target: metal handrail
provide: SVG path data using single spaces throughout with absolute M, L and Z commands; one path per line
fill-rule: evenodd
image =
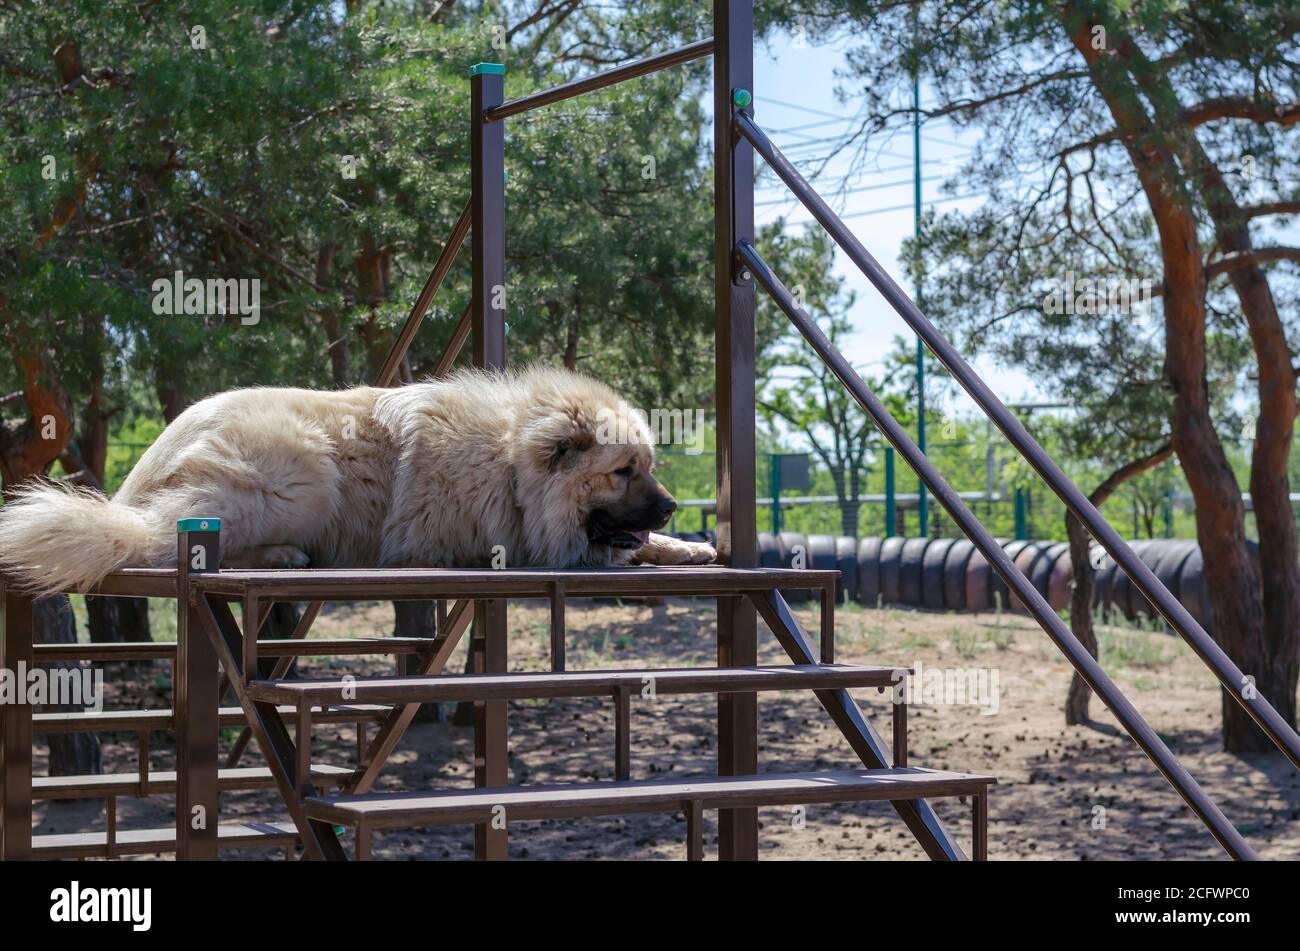
M 1079 519 L 1149 601 L 1217 677 L 1227 692 L 1243 707 L 1293 766 L 1300 770 L 1300 736 L 1258 691 L 1244 689 L 1252 682 L 1135 553 L 1083 493 L 1061 469 L 872 256 L 759 127 L 746 115 L 739 111 L 734 114 L 734 127 L 757 151 L 906 322 L 1025 459 Z
M 562 84 L 512 100 L 486 111 L 484 118 L 488 123 L 568 99 L 711 54 L 714 49 L 714 41 L 711 37 L 685 46 L 635 60 L 609 70 Z
M 967 536 L 1094 691 L 1112 711 L 1130 735 L 1230 855 L 1237 859 L 1256 859 L 1255 852 L 1125 696 L 958 495 L 812 319 L 796 302 L 751 244 L 743 241 L 738 248 L 739 256 L 820 357 L 911 466 Z

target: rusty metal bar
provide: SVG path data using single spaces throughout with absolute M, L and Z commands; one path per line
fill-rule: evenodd
M 395 746 L 418 711 L 420 703 L 416 702 L 394 708 L 380 726 L 374 739 L 369 744 L 354 776 L 345 787 L 347 794 L 361 794 L 368 792 Z M 456 602 L 450 612 L 445 628 L 440 629 L 431 653 L 420 656 L 419 665 L 413 674 L 419 676 L 430 676 L 440 674 L 472 619 L 474 602 L 467 600 Z
M 820 357 L 919 476 L 957 524 L 1094 691 L 1230 855 L 1239 859 L 1257 859 L 1255 852 L 1076 637 L 919 448 L 882 403 L 768 267 L 751 244 L 743 243 L 739 249 L 742 259 Z
M 901 698 L 895 700 L 892 706 L 893 765 L 896 768 L 906 768 L 908 764 L 908 734 L 906 689 L 907 691 L 907 680 L 905 676 L 902 682 L 903 694 Z
M 878 733 L 861 711 L 846 689 L 814 690 L 815 695 L 862 762 L 870 769 L 888 768 L 892 759 L 891 753 Z M 966 858 L 959 845 L 942 824 L 928 802 L 923 799 L 910 800 L 891 800 L 891 804 L 930 858 L 937 860 L 960 861 Z M 812 664 L 816 663 L 812 643 L 778 590 L 752 593 L 751 598 L 779 643 L 796 664 Z
M 687 861 L 703 861 L 703 812 L 702 803 L 698 800 L 688 800 L 681 805 L 685 815 L 687 828 Z
M 0 704 L 0 806 L 3 830 L 0 834 L 0 857 L 7 861 L 31 859 L 32 841 L 32 705 L 24 703 Z M 20 665 L 33 666 L 33 598 L 5 584 L 3 588 L 4 624 L 3 637 L 0 641 L 0 667 L 16 671 Z
M 177 647 L 173 670 L 173 729 L 176 747 L 176 854 L 178 860 L 213 860 L 217 858 L 219 798 L 217 788 L 219 749 L 219 668 L 217 652 L 204 630 L 196 593 L 191 586 L 193 578 L 220 570 L 220 522 L 216 519 L 185 519 L 178 523 L 177 620 Z
M 714 40 L 710 38 L 661 53 L 650 55 L 600 73 L 575 80 L 505 102 L 487 111 L 486 121 L 491 123 L 525 112 L 572 98 L 635 78 L 707 56 L 714 50 Z
M 733 258 L 736 243 L 754 238 L 753 149 L 731 133 L 732 113 L 748 106 L 744 98 L 753 87 L 753 29 L 751 0 L 713 0 L 715 44 L 713 80 L 715 225 L 714 248 L 716 424 L 716 522 L 719 563 L 746 569 L 757 565 L 755 401 L 755 294 L 752 281 L 741 281 Z M 728 694 L 718 698 L 718 774 L 745 775 L 757 772 L 757 695 Z M 745 666 L 757 663 L 757 632 L 755 611 L 745 598 L 727 597 L 718 599 L 718 666 Z M 758 810 L 750 808 L 720 809 L 718 821 L 719 853 L 722 860 L 757 860 L 758 851 Z
M 630 726 L 631 708 L 630 703 L 631 687 L 620 687 L 614 692 L 615 710 L 615 781 L 630 781 Z
M 433 372 L 434 377 L 439 378 L 447 375 L 451 370 L 471 333 L 473 325 L 473 314 L 472 305 L 467 305 L 462 314 Z
M 1038 474 L 1087 528 L 1147 599 L 1219 679 L 1225 691 L 1241 705 L 1295 768 L 1300 769 L 1300 736 L 1259 692 L 1248 688 L 1252 682 L 1155 575 L 1001 401 L 873 257 L 749 116 L 737 113 L 734 127 L 741 137 L 751 143 L 848 256 L 906 322 Z
M 563 672 L 566 666 L 565 587 L 562 582 L 555 582 L 552 586 L 550 602 L 550 629 L 551 669 L 556 672 Z
M 386 387 L 392 384 L 402 360 L 405 356 L 434 297 L 450 269 L 471 228 L 471 205 L 467 203 L 448 238 L 430 275 L 407 317 L 387 356 L 376 382 L 377 386 Z
M 988 861 L 988 793 L 986 791 L 972 795 L 972 857 L 974 861 L 983 862 Z
M 470 106 L 471 153 L 473 363 L 482 369 L 500 369 L 506 365 L 505 327 L 507 298 L 505 263 L 505 192 L 504 125 L 487 121 L 487 113 L 503 102 L 504 67 L 498 64 L 481 63 L 470 68 L 471 101 Z M 475 703 L 475 782 L 478 787 L 504 786 L 508 779 L 507 705 L 500 701 Z M 507 660 L 507 602 L 501 598 L 477 602 L 474 615 L 473 660 L 475 672 L 505 672 Z M 481 822 L 475 826 L 475 858 L 501 860 L 507 857 L 506 830 Z

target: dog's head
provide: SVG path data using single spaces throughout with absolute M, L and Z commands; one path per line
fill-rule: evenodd
M 649 533 L 666 525 L 678 504 L 654 476 L 654 443 L 644 416 L 601 385 L 575 376 L 582 383 L 572 385 L 549 406 L 544 400 L 520 429 L 516 457 L 517 497 L 535 544 L 553 548 L 563 533 L 571 561 L 587 564 L 621 564 L 646 543 Z M 573 553 L 574 545 L 585 545 L 588 551 Z

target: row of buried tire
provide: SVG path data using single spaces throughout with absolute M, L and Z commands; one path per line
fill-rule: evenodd
M 883 604 L 941 610 L 982 611 L 1004 608 L 1025 610 L 979 551 L 966 539 L 936 538 L 870 537 L 861 539 L 787 532 L 758 535 L 760 563 L 762 567 L 796 567 L 839 570 L 838 601 L 853 600 L 868 607 Z M 1185 540 L 1149 540 L 1130 543 L 1134 551 L 1202 626 L 1208 624 L 1209 614 L 1202 557 L 1196 542 Z M 1067 543 L 1020 540 L 998 540 L 1011 559 L 1056 611 L 1069 607 L 1072 573 Z M 1116 612 L 1131 620 L 1141 615 L 1154 618 L 1154 609 L 1109 556 L 1096 561 L 1094 605 L 1107 613 Z M 789 601 L 801 604 L 809 598 L 808 591 L 787 591 Z M 711 533 L 679 535 L 692 540 L 711 540 Z

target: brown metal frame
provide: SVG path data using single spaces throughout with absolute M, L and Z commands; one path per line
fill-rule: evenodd
M 736 140 L 749 142 L 910 325 L 1073 513 L 1081 518 L 1102 545 L 1218 678 L 1227 692 L 1247 710 L 1278 749 L 1300 769 L 1300 737 L 1261 695 L 1244 696 L 1245 676 L 1138 557 L 890 277 L 749 116 L 738 112 L 733 123 Z M 748 240 L 737 243 L 738 256 L 830 369 L 910 465 L 984 557 L 1225 850 L 1235 859 L 1256 859 L 1256 853 L 1017 566 L 791 294 Z
M 1262 696 L 1243 694 L 1244 674 L 1165 588 L 858 241 L 753 121 L 752 0 L 713 0 L 715 37 L 508 102 L 499 66 L 471 73 L 471 196 L 385 361 L 378 384 L 390 386 L 426 312 L 467 236 L 472 234 L 473 295 L 435 370 L 446 374 L 471 335 L 476 367 L 505 367 L 505 247 L 504 118 L 714 53 L 715 226 L 718 550 L 721 563 L 749 570 L 757 564 L 754 407 L 754 278 L 763 285 L 1067 657 L 1228 852 L 1238 859 L 1256 854 L 1003 551 L 787 291 L 753 247 L 753 152 L 761 155 L 1115 560 L 1293 764 L 1300 768 L 1300 738 Z M 249 697 L 248 684 L 257 671 L 259 628 L 274 602 L 310 588 L 308 613 L 292 636 L 305 636 L 324 598 L 340 598 L 340 588 L 324 593 L 293 571 L 271 579 L 230 571 L 209 579 L 189 568 L 190 537 L 178 538 L 179 571 L 120 571 L 100 585 L 98 593 L 175 597 L 179 603 L 174 726 L 178 738 L 176 848 L 179 858 L 213 858 L 217 848 L 217 734 L 220 715 L 216 673 L 219 660 L 249 723 L 244 735 L 257 739 L 311 857 L 342 858 L 333 827 L 304 818 L 300 803 L 313 794 L 310 769 L 311 704 L 297 707 L 297 750 L 276 704 Z M 475 673 L 503 672 L 507 668 L 506 597 L 530 595 L 532 579 L 474 578 L 470 573 L 346 574 L 331 581 L 397 597 L 443 594 L 474 598 L 458 602 L 417 665 L 418 674 L 439 673 L 473 614 L 472 656 Z M 756 664 L 759 614 L 796 664 L 816 664 L 812 646 L 776 587 L 718 594 L 718 664 L 726 668 Z M 0 738 L 0 855 L 9 860 L 31 856 L 31 710 L 4 710 Z M 906 766 L 906 705 L 893 711 L 893 755 L 844 689 L 817 690 L 817 696 L 866 766 Z M 757 692 L 720 692 L 718 772 L 723 776 L 757 772 Z M 480 788 L 505 786 L 508 776 L 505 700 L 478 700 L 475 705 L 475 781 Z M 5 609 L 0 664 L 33 663 L 32 598 L 0 586 Z M 350 787 L 353 792 L 368 789 L 414 715 L 417 703 L 394 708 L 366 749 Z M 964 857 L 923 798 L 893 803 L 923 848 L 933 859 Z M 719 841 L 722 858 L 757 858 L 757 814 L 752 805 L 720 810 Z M 564 671 L 564 603 L 586 579 L 536 577 L 551 603 L 552 670 Z M 616 775 L 630 772 L 630 691 L 616 692 Z M 820 663 L 834 663 L 833 587 L 821 587 Z M 987 793 L 973 796 L 974 858 L 987 857 Z M 506 832 L 476 825 L 476 856 L 505 858 Z M 700 803 L 687 803 L 690 857 L 700 857 Z M 108 851 L 116 849 L 116 814 L 109 804 Z M 357 854 L 369 853 L 369 827 L 358 830 Z M 147 733 L 141 744 L 143 784 L 148 784 Z M 231 600 L 241 603 L 242 630 L 231 612 Z M 289 662 L 283 654 L 272 673 L 283 675 Z

